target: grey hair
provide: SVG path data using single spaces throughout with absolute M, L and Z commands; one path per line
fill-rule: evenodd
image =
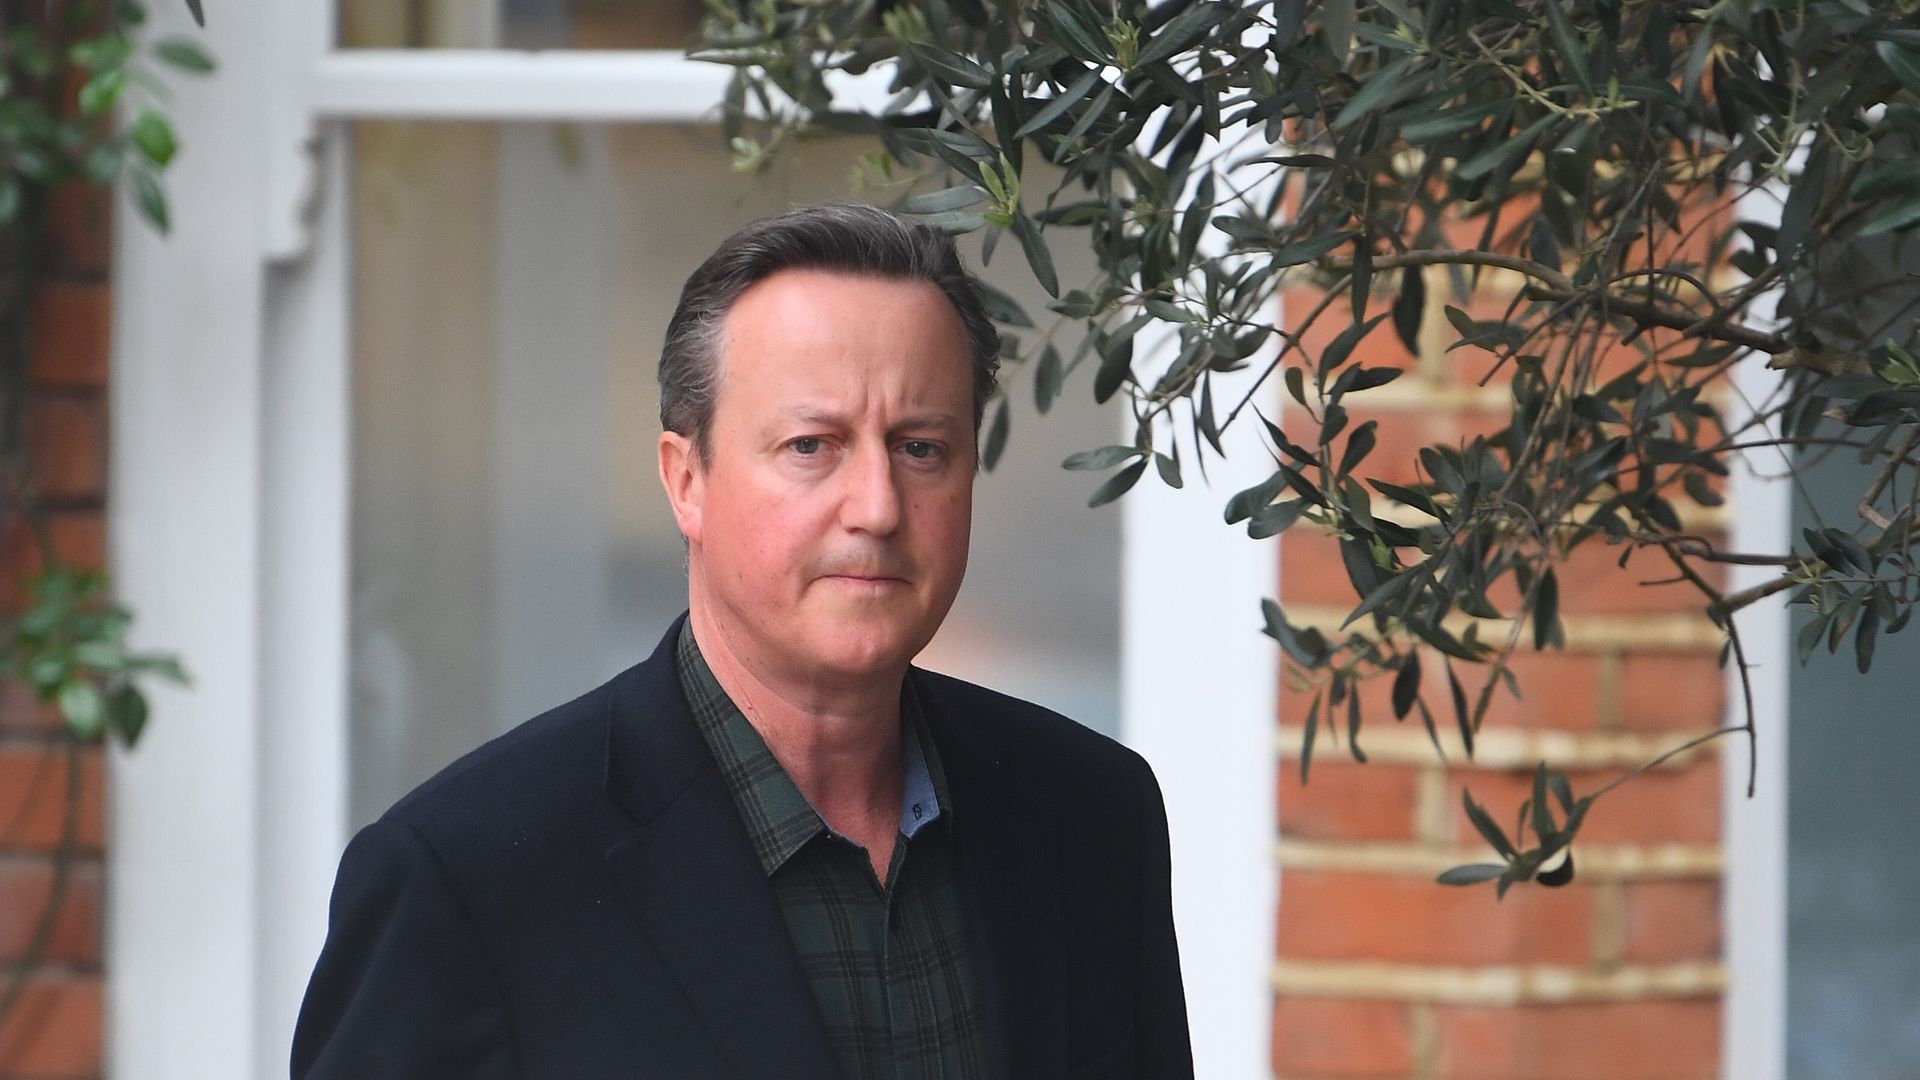
M 803 207 L 751 223 L 727 237 L 687 280 L 668 326 L 658 368 L 662 428 L 691 437 L 702 461 L 709 460 L 711 423 L 720 374 L 719 355 L 726 313 L 746 289 L 782 270 L 824 270 L 896 280 L 924 280 L 938 287 L 958 313 L 967 335 L 972 369 L 974 430 L 977 438 L 987 401 L 995 391 L 1000 349 L 999 334 L 986 311 L 979 280 L 964 267 L 951 236 L 926 226 L 909 223 L 884 210 L 861 204 L 831 204 Z

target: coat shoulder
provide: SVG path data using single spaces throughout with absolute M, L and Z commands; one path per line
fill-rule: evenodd
M 479 843 L 489 845 L 508 835 L 544 840 L 549 832 L 577 827 L 583 811 L 604 800 L 603 776 L 613 683 L 609 683 L 534 717 L 471 750 L 414 788 L 381 816 L 382 821 L 405 824 L 422 834 L 444 857 Z
M 1044 706 L 947 675 L 915 669 L 924 702 L 946 716 L 955 727 L 963 727 L 974 742 L 1003 767 L 1048 788 L 1083 787 L 1111 791 L 1117 783 L 1132 788 L 1142 784 L 1153 784 L 1151 768 L 1140 754 L 1111 737 Z

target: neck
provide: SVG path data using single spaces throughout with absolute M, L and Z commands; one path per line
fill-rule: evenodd
M 899 703 L 903 673 L 857 685 L 825 682 L 783 671 L 759 660 L 749 637 L 695 593 L 689 617 L 698 647 L 718 682 L 751 723 L 803 795 L 835 830 L 857 838 L 896 828 L 902 794 L 902 776 Z

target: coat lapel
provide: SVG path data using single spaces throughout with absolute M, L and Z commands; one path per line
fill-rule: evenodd
M 1060 1076 L 1066 1073 L 1065 924 L 1059 861 L 1049 827 L 1053 819 L 1049 801 L 979 741 L 969 717 L 954 715 L 952 702 L 939 691 L 937 682 L 915 670 L 916 690 L 931 727 L 953 801 L 952 832 L 957 872 L 968 911 L 970 937 L 978 951 L 987 1015 L 987 1036 L 996 1076 Z
M 611 796 L 633 815 L 639 826 L 607 851 L 609 869 L 733 1076 L 746 1080 L 834 1080 L 838 1069 L 815 1004 L 768 883 L 725 784 L 698 733 L 679 687 L 673 656 L 679 625 L 676 621 L 655 653 L 615 689 L 610 716 L 607 782 Z

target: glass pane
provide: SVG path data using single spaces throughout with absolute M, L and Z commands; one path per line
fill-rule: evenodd
M 355 129 L 355 209 L 351 805 L 355 823 L 368 821 L 420 779 L 489 736 L 588 689 L 644 656 L 685 603 L 684 552 L 655 475 L 657 349 L 682 280 L 732 227 L 798 203 L 848 195 L 858 142 L 807 143 L 761 178 L 733 174 L 718 131 L 709 128 L 361 122 Z M 1118 716 L 1118 509 L 1084 507 L 1096 478 L 1058 468 L 1068 452 L 1111 442 L 1120 421 L 1093 405 L 1083 370 L 1044 420 L 1036 419 L 1027 377 L 1016 383 L 1011 442 L 997 471 L 979 478 L 969 574 L 953 612 L 920 663 L 1036 700 L 1111 733 Z M 988 275 L 1038 313 L 1044 300 L 1011 242 L 998 251 Z M 1062 279 L 1084 278 L 1092 267 L 1062 255 Z
M 339 8 L 339 45 L 354 48 L 655 49 L 682 49 L 694 33 L 704 8 L 700 0 L 384 0 L 341 0 Z
M 1920 714 L 1920 624 L 1880 638 L 1869 675 L 1856 672 L 1852 633 L 1843 638 L 1837 656 L 1818 648 L 1807 666 L 1791 669 L 1788 814 L 1789 827 L 1788 1053 L 1791 1080 L 1907 1080 L 1920 1074 L 1920 1026 L 1912 1021 L 1920 999 L 1920 924 L 1913 916 L 1920 889 L 1920 847 L 1905 832 L 1920 816 Z M 1856 451 L 1838 447 L 1810 464 L 1795 511 L 1794 530 L 1822 525 L 1851 530 L 1861 524 L 1856 505 L 1880 466 L 1862 464 Z M 1920 244 L 1908 239 L 1878 244 L 1869 256 L 1920 272 Z M 1891 308 L 1871 300 L 1842 317 L 1855 328 L 1882 325 Z M 1863 431 L 1831 425 L 1826 435 L 1860 438 Z M 1794 607 L 1795 631 L 1809 618 L 1808 608 Z M 1903 472 L 1894 486 L 1911 482 Z

